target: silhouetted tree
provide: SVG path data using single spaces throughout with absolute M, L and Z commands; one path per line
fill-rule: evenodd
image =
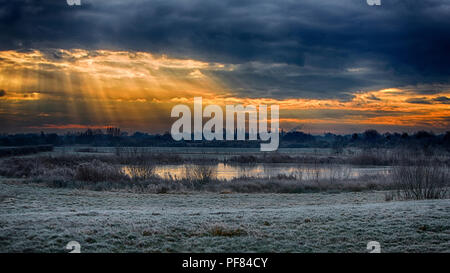
M 377 140 L 380 136 L 380 135 L 377 131 L 373 129 L 368 129 L 370 130 L 367 130 L 363 133 L 364 137 L 364 139 L 368 141 L 372 141 Z

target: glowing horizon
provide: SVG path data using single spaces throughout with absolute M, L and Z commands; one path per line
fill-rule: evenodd
M 349 91 L 347 99 L 333 98 L 308 98 L 304 97 L 284 98 L 274 96 L 270 97 L 249 97 L 244 90 L 238 90 L 217 72 L 232 72 L 235 68 L 232 64 L 214 63 L 191 59 L 183 59 L 144 52 L 72 49 L 52 50 L 32 50 L 23 52 L 12 50 L 0 51 L 0 91 L 0 119 L 6 121 L 6 126 L 0 130 L 20 132 L 43 130 L 76 130 L 86 128 L 103 128 L 110 124 L 127 130 L 144 131 L 153 133 L 167 131 L 171 124 L 170 110 L 176 103 L 192 104 L 194 96 L 202 96 L 204 104 L 216 104 L 222 106 L 226 104 L 276 104 L 280 105 L 280 127 L 286 130 L 297 127 L 313 133 L 331 132 L 348 133 L 373 128 L 383 131 L 416 131 L 422 129 L 443 132 L 450 128 L 450 88 L 446 85 L 409 86 L 385 88 L 379 90 Z M 416 91 L 425 88 L 432 89 L 437 88 L 441 91 L 424 94 Z

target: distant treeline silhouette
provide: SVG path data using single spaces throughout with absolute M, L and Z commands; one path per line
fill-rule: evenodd
M 165 147 L 241 147 L 258 148 L 260 141 L 174 141 L 169 133 L 159 134 L 151 134 L 139 132 L 129 135 L 125 131 L 119 134 L 108 132 L 104 133 L 100 130 L 93 130 L 89 129 L 84 132 L 60 134 L 60 135 L 54 133 L 46 134 L 42 132 L 39 134 L 34 133 L 24 134 L 6 134 L 0 135 L 0 146 L 52 145 L 57 146 L 63 146 L 79 144 L 97 146 L 114 146 L 149 147 L 154 146 Z M 375 130 L 371 129 L 364 132 L 345 135 L 339 135 L 328 133 L 321 135 L 314 135 L 298 131 L 292 132 L 281 132 L 280 137 L 280 147 L 287 148 L 333 148 L 338 152 L 346 147 L 377 148 L 396 148 L 400 147 L 425 149 L 442 147 L 450 152 L 450 130 L 444 134 L 435 134 L 431 132 L 421 131 L 412 134 L 402 133 L 387 133 L 381 134 Z

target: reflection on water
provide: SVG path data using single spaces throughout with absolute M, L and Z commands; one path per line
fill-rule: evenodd
M 211 166 L 213 167 L 218 179 L 225 180 L 230 180 L 234 178 L 247 177 L 270 178 L 283 176 L 294 177 L 305 180 L 317 179 L 329 179 L 331 178 L 338 179 L 357 178 L 364 175 L 386 175 L 390 171 L 390 167 L 360 167 L 344 165 L 300 165 L 283 163 L 281 164 L 268 164 L 266 163 L 246 165 L 231 165 L 219 163 Z M 194 164 L 185 164 L 183 165 L 158 165 L 154 167 L 154 173 L 162 178 L 171 179 L 181 179 L 186 178 L 189 169 L 195 168 Z

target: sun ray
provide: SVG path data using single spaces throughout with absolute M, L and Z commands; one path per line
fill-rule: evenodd
M 215 104 L 223 106 L 227 104 L 280 105 L 281 124 L 332 124 L 336 125 L 349 124 L 399 126 L 409 127 L 420 126 L 442 131 L 449 128 L 450 114 L 450 87 L 439 86 L 439 92 L 428 94 L 421 94 L 412 86 L 366 91 L 349 92 L 350 99 L 344 100 L 324 98 L 249 98 L 244 93 L 233 90 L 214 72 L 233 70 L 232 66 L 216 63 L 208 63 L 196 60 L 171 58 L 164 55 L 155 55 L 144 52 L 135 52 L 100 50 L 89 51 L 80 49 L 43 51 L 33 50 L 28 52 L 8 51 L 0 51 L 0 78 L 2 82 L 0 89 L 5 90 L 7 95 L 0 97 L 0 106 L 11 113 L 22 111 L 30 116 L 36 116 L 34 128 L 50 122 L 61 124 L 103 124 L 150 131 L 163 131 L 170 127 L 170 109 L 175 105 L 180 103 L 192 105 L 194 96 L 202 96 L 204 104 Z M 57 118 L 45 112 L 46 108 L 61 115 Z

